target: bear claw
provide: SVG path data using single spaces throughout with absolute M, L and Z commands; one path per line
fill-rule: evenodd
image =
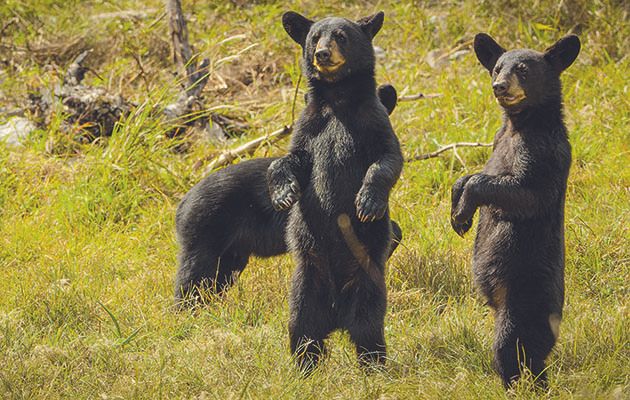
M 458 222 L 457 222 L 455 218 L 451 218 L 451 225 L 453 229 L 460 237 L 464 237 L 464 236 L 470 229 L 472 225 L 472 219 L 467 220 L 462 223 Z
M 280 186 L 276 188 L 272 194 L 272 205 L 277 211 L 281 211 L 289 209 L 298 199 L 299 195 L 299 187 L 298 183 L 292 180 L 292 181 L 286 184 Z
M 387 203 L 376 200 L 371 198 L 367 195 L 360 193 L 357 197 L 356 205 L 357 211 L 357 216 L 360 221 L 364 223 L 367 222 L 372 222 L 379 219 L 383 218 L 387 209 Z

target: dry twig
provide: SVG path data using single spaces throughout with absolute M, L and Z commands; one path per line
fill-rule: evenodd
M 265 136 L 259 137 L 240 146 L 234 149 L 225 151 L 211 161 L 206 170 L 206 173 L 210 173 L 215 169 L 229 164 L 236 159 L 245 155 L 253 154 L 259 147 L 266 143 L 272 144 L 277 142 L 291 133 L 293 128 L 292 126 L 286 126 Z
M 102 13 L 90 16 L 90 19 L 96 21 L 110 19 L 138 20 L 146 19 L 151 15 L 155 13 L 156 9 L 149 9 L 145 10 L 126 10 L 114 12 L 110 12 Z
M 426 99 L 440 97 L 443 95 L 440 93 L 433 93 L 429 94 L 417 93 L 417 94 L 401 96 L 398 98 L 398 102 L 411 101 L 413 101 L 422 99 Z
M 417 155 L 412 157 L 405 160 L 408 162 L 423 160 L 438 157 L 440 154 L 449 150 L 455 150 L 461 147 L 490 147 L 494 144 L 491 143 L 473 142 L 457 142 L 441 147 L 433 152 Z

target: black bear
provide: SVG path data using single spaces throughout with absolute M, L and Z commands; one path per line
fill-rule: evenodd
M 473 259 L 474 278 L 495 313 L 494 365 L 506 388 L 518 379 L 526 367 L 542 387 L 546 386 L 545 360 L 557 340 L 564 299 L 564 210 L 567 182 L 571 161 L 571 149 L 563 119 L 560 73 L 573 63 L 580 51 L 580 40 L 575 36 L 564 37 L 542 53 L 527 49 L 506 51 L 486 34 L 480 33 L 474 39 L 474 50 L 480 62 L 491 73 L 493 94 L 504 111 L 504 124 L 495 136 L 493 152 L 482 173 L 470 175 L 459 179 L 452 188 L 451 222 L 454 230 L 461 236 L 470 229 L 476 208 L 480 209 Z
M 199 287 L 211 293 L 222 293 L 246 266 L 250 256 L 268 257 L 286 253 L 285 232 L 288 213 L 275 211 L 270 200 L 266 177 L 268 167 L 275 158 L 261 158 L 244 161 L 227 167 L 204 178 L 187 193 L 179 204 L 176 215 L 176 226 L 178 241 L 180 245 L 179 262 L 175 285 L 175 301 L 180 306 L 193 305 L 200 298 Z M 390 114 L 396 107 L 397 95 L 392 85 L 381 85 L 378 89 L 378 97 Z M 390 255 L 402 238 L 402 231 L 396 223 L 392 221 L 393 240 Z
M 391 126 L 386 110 L 377 98 L 374 74 L 375 60 L 372 40 L 382 26 L 385 15 L 381 12 L 354 22 L 347 19 L 331 17 L 315 22 L 293 12 L 283 14 L 283 25 L 290 37 L 302 47 L 302 68 L 309 87 L 308 102 L 297 123 L 288 154 L 269 165 L 268 180 L 273 206 L 280 210 L 290 209 L 287 230 L 287 243 L 298 265 L 292 279 L 289 329 L 291 349 L 301 370 L 308 373 L 315 367 L 324 351 L 324 341 L 334 329 L 347 330 L 355 346 L 361 366 L 385 363 L 384 319 L 386 308 L 386 293 L 384 279 L 384 264 L 388 254 L 391 231 L 388 207 L 389 193 L 401 173 L 403 159 L 398 141 Z

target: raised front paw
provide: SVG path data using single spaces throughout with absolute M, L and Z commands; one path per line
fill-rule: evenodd
M 451 225 L 454 230 L 459 236 L 463 237 L 465 233 L 469 231 L 472 226 L 473 219 L 471 218 L 462 222 L 459 220 L 452 217 L 451 220 Z
M 300 190 L 299 185 L 295 177 L 291 176 L 285 182 L 273 185 L 273 187 L 270 187 L 271 192 L 270 194 L 273 207 L 278 211 L 288 210 L 292 205 L 296 203 L 300 195 Z
M 267 172 L 267 179 L 272 205 L 276 210 L 281 211 L 286 210 L 292 206 L 298 199 L 300 195 L 300 186 L 296 177 L 291 169 L 289 159 L 285 157 L 273 161 L 270 165 Z
M 467 175 L 460 178 L 454 183 L 452 187 L 451 198 L 451 210 L 455 209 L 458 205 L 462 195 L 464 191 L 465 186 L 469 179 L 475 175 Z
M 355 201 L 358 219 L 362 222 L 371 222 L 383 218 L 387 210 L 388 205 L 387 200 L 372 193 L 367 190 L 360 190 Z
M 475 181 L 475 175 L 470 175 L 459 179 L 453 186 L 451 201 L 452 199 L 451 216 L 451 226 L 458 235 L 463 236 L 472 227 L 473 217 L 477 207 L 472 196 L 470 187 L 471 183 Z

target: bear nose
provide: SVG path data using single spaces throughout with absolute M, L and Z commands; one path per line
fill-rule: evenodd
M 315 52 L 315 56 L 318 62 L 325 62 L 330 60 L 331 52 L 329 49 L 320 49 Z
M 506 94 L 507 90 L 507 83 L 504 81 L 500 81 L 502 82 L 497 82 L 493 83 L 492 87 L 494 92 L 496 96 L 498 96 Z

